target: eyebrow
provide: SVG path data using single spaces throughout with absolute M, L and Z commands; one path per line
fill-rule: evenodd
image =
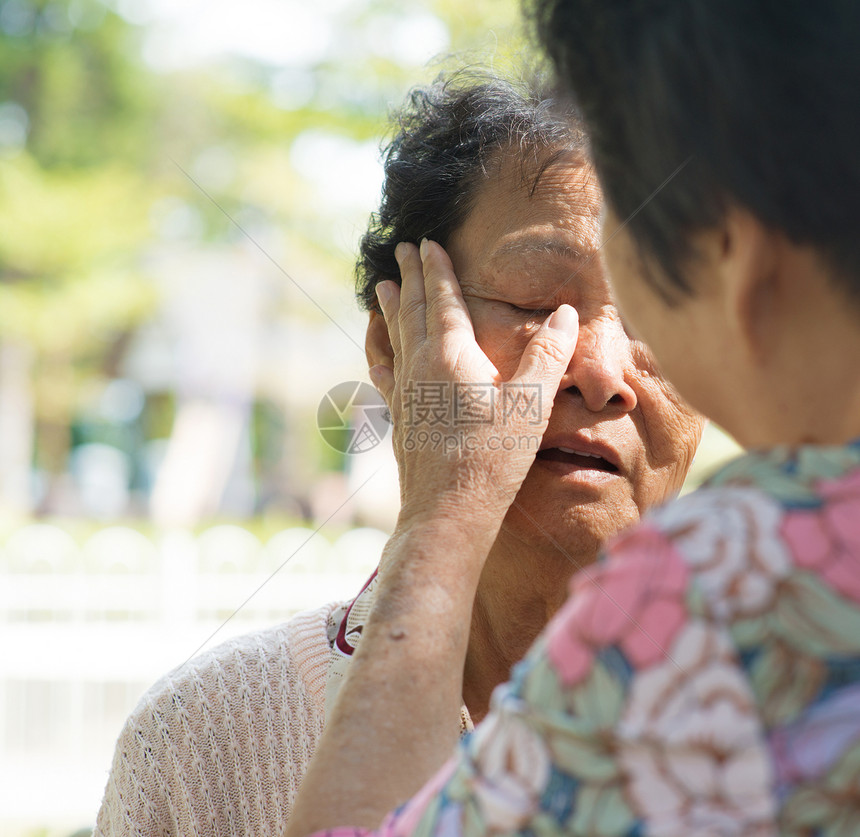
M 523 255 L 540 254 L 547 254 L 580 261 L 588 261 L 593 255 L 573 247 L 568 243 L 556 237 L 532 238 L 509 241 L 502 245 L 492 253 L 487 261 L 492 262 L 500 257 L 511 254 Z

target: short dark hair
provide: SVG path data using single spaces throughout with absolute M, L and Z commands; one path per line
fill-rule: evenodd
M 526 0 L 540 39 L 582 111 L 590 135 L 592 156 L 607 202 L 622 219 L 642 252 L 661 268 L 668 282 L 651 281 L 670 300 L 691 287 L 681 268 L 693 254 L 689 234 L 718 224 L 729 205 L 740 205 L 796 243 L 812 245 L 829 262 L 838 281 L 860 298 L 860 4 L 853 0 L 581 0 Z
M 368 230 L 361 239 L 356 271 L 356 295 L 364 310 L 378 310 L 374 288 L 384 279 L 400 280 L 393 250 L 400 241 L 418 243 L 424 236 L 445 246 L 453 232 L 464 222 L 473 205 L 478 185 L 491 174 L 490 165 L 499 154 L 510 148 L 522 162 L 524 179 L 531 174 L 535 185 L 544 169 L 558 156 L 567 152 L 585 153 L 586 142 L 578 114 L 569 102 L 562 103 L 536 73 L 531 80 L 516 81 L 502 79 L 484 71 L 471 70 L 440 78 L 431 85 L 412 89 L 403 108 L 395 116 L 396 133 L 384 151 L 384 182 L 380 207 L 371 217 Z

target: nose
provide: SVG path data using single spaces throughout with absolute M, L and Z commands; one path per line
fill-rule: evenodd
M 596 318 L 581 324 L 576 348 L 569 365 L 560 383 L 559 391 L 567 391 L 580 397 L 589 411 L 600 412 L 610 407 L 622 413 L 632 411 L 637 405 L 637 394 L 628 381 L 628 373 L 633 367 L 629 338 L 615 320 Z

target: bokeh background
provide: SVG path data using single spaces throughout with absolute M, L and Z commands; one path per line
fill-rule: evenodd
M 317 406 L 341 382 L 366 380 L 363 341 L 365 318 L 352 300 L 352 268 L 357 240 L 380 194 L 379 148 L 389 113 L 410 87 L 454 66 L 486 63 L 508 73 L 529 53 L 515 0 L 176 0 L 0 0 L 0 834 L 62 836 L 92 826 L 120 725 L 149 683 L 208 645 L 355 591 L 374 565 L 397 511 L 396 470 L 386 443 L 354 456 L 329 448 L 316 428 Z M 691 482 L 735 449 L 730 440 L 710 429 Z

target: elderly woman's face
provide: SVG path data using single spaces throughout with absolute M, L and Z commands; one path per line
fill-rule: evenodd
M 504 533 L 535 545 L 552 543 L 580 554 L 583 548 L 597 547 L 624 526 L 636 521 L 643 510 L 664 500 L 680 487 L 698 444 L 703 421 L 682 403 L 656 371 L 646 346 L 626 335 L 608 285 L 599 253 L 601 195 L 592 168 L 567 156 L 548 167 L 532 193 L 531 183 L 523 181 L 519 162 L 505 163 L 480 188 L 472 211 L 447 245 L 473 320 L 477 340 L 506 380 L 514 373 L 526 343 L 548 314 L 563 302 L 577 308 L 580 324 L 577 348 L 560 386 L 540 451 L 505 521 Z

